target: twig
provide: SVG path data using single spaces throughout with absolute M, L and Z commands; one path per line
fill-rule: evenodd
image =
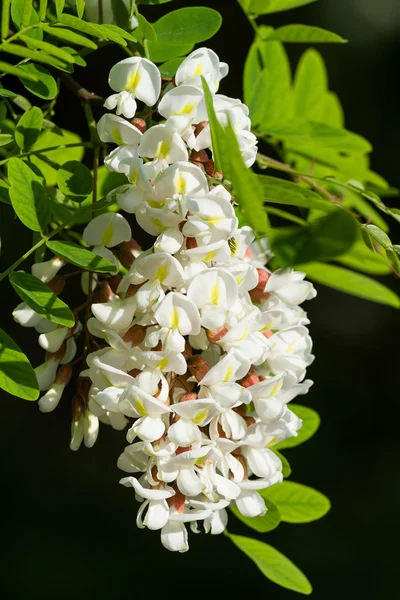
M 104 98 L 93 93 L 84 88 L 80 83 L 67 73 L 59 73 L 60 80 L 76 95 L 80 98 L 83 103 L 88 104 L 104 104 Z

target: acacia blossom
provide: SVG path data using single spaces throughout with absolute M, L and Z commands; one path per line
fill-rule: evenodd
M 108 194 L 128 216 L 110 212 L 95 217 L 84 230 L 83 241 L 116 267 L 105 279 L 92 277 L 91 314 L 86 327 L 96 342 L 80 375 L 80 387 L 74 401 L 71 448 L 76 450 L 83 440 L 87 447 L 94 445 L 100 421 L 126 433 L 128 443 L 118 460 L 118 467 L 129 474 L 120 483 L 133 489 L 140 503 L 136 525 L 160 531 L 162 545 L 171 551 L 188 551 L 188 529 L 220 534 L 228 524 L 227 508 L 234 504 L 244 517 L 262 516 L 268 511 L 259 491 L 282 481 L 282 463 L 273 446 L 299 431 L 302 422 L 290 408 L 290 401 L 309 390 L 312 382 L 304 378 L 313 358 L 306 314 L 299 305 L 316 295 L 311 283 L 304 281 L 304 274 L 287 268 L 272 272 L 265 266 L 272 255 L 267 239 L 256 240 L 251 227 L 239 227 L 229 186 L 213 176 L 212 148 L 201 78 L 205 78 L 212 92 L 216 115 L 222 124 L 232 123 L 246 166 L 253 165 L 257 150 L 246 105 L 216 92 L 229 69 L 211 50 L 203 48 L 194 51 L 180 65 L 173 81 L 161 93 L 161 76 L 156 66 L 148 60 L 137 57 L 122 60 L 110 70 L 109 83 L 115 93 L 106 100 L 106 108 L 116 108 L 117 115 L 105 114 L 97 124 L 100 140 L 117 145 L 104 160 L 108 170 L 124 174 L 127 182 Z M 24 305 L 18 305 L 13 317 L 22 324 L 40 330 L 39 344 L 48 351 L 45 363 L 36 369 L 41 387 L 46 393 L 40 401 L 40 409 L 49 413 L 58 403 L 67 381 L 63 360 L 74 355 L 67 347 L 75 335 L 66 328 L 42 324 L 43 319 Z M 151 107 L 158 102 L 159 122 L 153 114 L 154 124 L 146 130 L 136 118 L 132 124 L 119 114 L 131 119 L 136 113 L 138 100 Z M 151 247 L 143 251 L 133 239 L 128 215 L 133 214 L 140 228 L 155 238 Z M 43 280 L 56 276 L 58 264 L 34 266 L 32 273 Z

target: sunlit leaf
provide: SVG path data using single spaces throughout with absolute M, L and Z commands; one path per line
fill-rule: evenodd
M 69 307 L 53 293 L 47 285 L 32 275 L 22 272 L 13 272 L 9 274 L 10 282 L 14 289 L 23 301 L 33 310 L 44 318 L 50 321 L 66 327 L 73 327 L 75 323 L 75 319 L 73 314 Z
M 19 120 L 16 126 L 15 133 L 15 139 L 20 149 L 26 152 L 36 142 L 41 132 L 43 120 L 43 114 L 39 107 L 33 107 L 24 113 Z
M 312 593 L 312 587 L 310 583 L 303 573 L 286 557 L 273 547 L 257 540 L 245 537 L 230 534 L 229 537 L 236 546 L 250 558 L 267 578 L 281 586 L 306 595 Z
M 18 217 L 26 227 L 34 231 L 41 231 L 48 222 L 50 215 L 50 200 L 48 195 L 40 180 L 34 172 L 20 159 L 13 157 L 8 163 L 8 178 L 11 184 L 10 193 L 10 198 L 14 209 Z
M 39 397 L 39 389 L 35 373 L 28 359 L 12 338 L 0 328 L 0 387 L 7 392 L 22 399 L 34 401 Z
M 310 487 L 290 481 L 283 481 L 282 483 L 270 487 L 260 492 L 263 497 L 272 501 L 278 508 L 282 521 L 293 523 L 308 523 L 319 519 L 326 515 L 330 508 L 330 502 L 328 498 L 318 491 Z

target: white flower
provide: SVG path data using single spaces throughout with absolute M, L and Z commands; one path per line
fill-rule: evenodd
M 160 93 L 161 85 L 161 76 L 159 70 L 152 62 L 145 58 L 137 57 L 130 57 L 117 63 L 111 70 L 109 76 L 109 84 L 112 89 L 118 93 L 110 96 L 105 103 L 106 108 L 112 109 L 117 107 L 117 114 L 122 114 L 128 118 L 132 118 L 136 112 L 137 105 L 136 98 L 142 101 L 148 106 L 153 106 L 157 101 Z
M 125 241 L 129 241 L 132 237 L 130 225 L 123 216 L 117 213 L 108 212 L 96 217 L 87 225 L 83 233 L 83 239 L 85 243 L 91 246 L 100 246 L 113 247 Z
M 202 90 L 202 85 L 201 76 L 205 77 L 210 88 L 213 92 L 217 91 L 220 80 L 228 74 L 228 65 L 225 63 L 220 63 L 218 56 L 211 50 L 207 48 L 199 48 L 188 55 L 178 68 L 175 77 L 175 81 L 177 85 L 183 84 L 198 87 Z
M 65 260 L 55 257 L 45 262 L 37 263 L 33 264 L 31 268 L 31 273 L 43 282 L 46 283 L 52 280 L 61 268 L 65 265 Z
M 194 277 L 189 286 L 187 294 L 189 299 L 193 301 L 200 310 L 201 314 L 201 323 L 204 327 L 214 331 L 223 325 L 226 321 L 229 309 L 231 308 L 237 299 L 238 291 L 237 283 L 231 274 L 221 269 L 214 268 L 203 271 Z
M 184 116 L 188 118 L 191 123 L 197 123 L 207 119 L 207 114 L 203 91 L 191 85 L 181 85 L 168 91 L 161 100 L 158 107 L 158 112 L 166 119 L 176 116 Z
M 126 145 L 137 147 L 141 140 L 142 134 L 137 128 L 128 121 L 122 118 L 112 114 L 104 114 L 97 123 L 97 130 L 100 140 L 106 143 L 114 143 L 119 146 Z
M 162 159 L 170 164 L 176 161 L 187 161 L 188 157 L 188 152 L 185 144 L 180 136 L 170 127 L 166 124 L 160 124 L 152 127 L 143 134 L 138 151 L 139 156 L 151 158 Z

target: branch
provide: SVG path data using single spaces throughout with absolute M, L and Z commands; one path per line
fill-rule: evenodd
M 84 88 L 83 86 L 70 75 L 61 71 L 60 73 L 57 73 L 60 79 L 73 93 L 79 97 L 84 104 L 95 104 L 104 105 L 104 98 L 93 93 Z

